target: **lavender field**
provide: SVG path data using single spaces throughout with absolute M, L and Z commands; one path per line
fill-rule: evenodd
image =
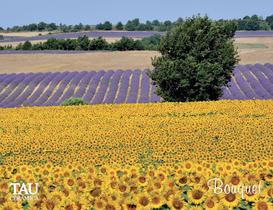
M 51 106 L 60 105 L 63 101 L 72 97 L 81 98 L 86 102 L 92 104 L 110 104 L 133 103 L 145 103 L 158 102 L 162 101 L 160 97 L 155 94 L 155 87 L 147 75 L 147 70 L 128 70 L 124 71 L 120 70 L 114 71 L 113 70 L 107 71 L 102 70 L 100 71 L 66 72 L 42 73 L 0 74 L 0 107 L 40 106 Z M 229 99 L 231 100 L 238 99 L 242 100 L 247 99 L 273 99 L 273 64 L 267 64 L 263 65 L 257 64 L 255 65 L 238 65 L 234 71 L 234 75 L 228 87 L 223 87 L 224 94 L 221 99 Z
M 85 35 L 91 38 L 96 38 L 100 37 L 109 38 L 119 38 L 123 37 L 136 38 L 142 38 L 149 37 L 153 35 L 158 34 L 163 35 L 164 33 L 165 32 L 147 31 L 87 31 L 89 32 L 84 32 L 64 33 L 50 34 L 38 36 L 29 37 L 13 36 L 4 36 L 4 40 L 1 40 L 0 42 L 20 42 L 29 41 L 46 40 L 50 38 L 63 39 L 74 39 Z M 273 31 L 237 31 L 235 35 L 236 38 L 251 37 L 273 37 Z

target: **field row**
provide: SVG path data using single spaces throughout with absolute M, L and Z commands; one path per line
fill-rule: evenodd
M 120 70 L 114 71 L 113 70 L 107 71 L 102 70 L 97 72 L 93 71 L 74 72 L 38 73 L 4 74 L 0 75 L 0 107 L 40 106 L 60 105 L 65 100 L 72 97 L 77 98 L 82 98 L 86 103 L 93 104 L 111 104 L 134 103 L 143 103 L 158 102 L 162 99 L 155 94 L 156 87 L 152 83 L 147 74 L 147 70 L 142 71 L 138 70 L 128 70 L 124 71 Z M 234 71 L 234 75 L 228 87 L 224 87 L 222 99 L 237 99 L 241 100 L 250 99 L 273 99 L 273 65 L 269 64 L 264 65 L 256 64 L 256 65 L 237 66 Z
M 149 31 L 91 31 L 87 32 L 83 32 L 67 33 L 49 34 L 45 35 L 28 37 L 12 36 L 4 36 L 4 40 L 1 40 L 0 42 L 21 42 L 29 40 L 29 41 L 42 40 L 46 40 L 50 38 L 63 39 L 75 39 L 82 36 L 87 36 L 91 38 L 105 37 L 106 38 L 128 37 L 133 38 L 142 38 L 149 37 L 153 35 L 158 34 L 163 35 L 164 33 L 163 32 Z M 239 38 L 244 37 L 273 37 L 273 32 L 271 31 L 240 31 L 236 32 L 235 37 Z

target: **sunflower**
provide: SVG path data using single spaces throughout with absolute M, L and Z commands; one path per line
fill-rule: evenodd
M 151 208 L 150 204 L 151 206 L 151 200 L 150 196 L 146 193 L 143 193 L 137 196 L 137 207 L 140 206 L 142 208 L 149 209 Z
M 206 199 L 205 203 L 204 201 L 204 206 L 206 210 L 208 209 L 209 210 L 217 210 L 219 209 L 219 205 L 212 196 L 211 198 Z
M 258 200 L 259 198 L 259 194 L 251 191 L 246 191 L 245 195 L 244 193 L 245 199 L 246 201 L 250 202 L 254 202 Z
M 76 182 L 73 178 L 69 177 L 65 177 L 63 181 L 64 187 L 71 190 L 76 184 Z
M 153 193 L 150 195 L 151 203 L 152 208 L 160 208 L 165 202 L 162 196 L 161 197 L 159 193 Z
M 167 202 L 168 207 L 170 207 L 172 209 L 186 209 L 185 206 L 184 200 L 180 197 L 182 196 L 175 195 L 171 195 L 168 201 Z
M 240 197 L 238 194 L 228 193 L 230 194 L 224 194 L 221 200 L 220 200 L 224 205 L 225 206 L 230 207 L 234 207 L 238 206 L 239 203 L 241 198 Z
M 204 191 L 200 188 L 195 188 L 197 189 L 192 189 L 187 192 L 188 198 L 190 203 L 198 205 L 204 202 L 205 198 L 206 198 L 205 195 Z
M 21 203 L 19 202 L 7 201 L 9 202 L 5 202 L 5 204 L 1 206 L 0 205 L 1 209 L 2 210 L 14 210 L 21 209 L 21 205 L 18 205 Z
M 265 193 L 266 197 L 271 198 L 273 198 L 273 186 L 271 186 L 266 188 L 265 189 Z
M 253 203 L 253 210 L 273 210 L 273 206 L 272 203 L 271 203 L 267 201 L 259 200 L 261 201 L 256 201 L 258 202 Z
M 115 202 L 112 202 L 110 201 L 105 203 L 105 208 L 103 209 L 108 210 L 117 210 L 121 209 L 121 206 L 119 205 Z
M 190 179 L 186 176 L 182 176 L 178 177 L 178 180 L 176 182 L 177 185 L 179 186 L 183 186 L 187 184 L 188 184 L 189 180 Z
M 94 208 L 97 209 L 102 209 L 106 206 L 105 205 L 104 201 L 100 198 L 99 198 L 95 200 L 94 204 Z

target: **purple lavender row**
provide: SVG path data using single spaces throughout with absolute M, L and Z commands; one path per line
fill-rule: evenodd
M 259 64 L 256 64 L 255 67 L 261 69 L 263 73 L 267 76 L 271 83 L 273 83 L 273 65 L 271 64 L 267 64 L 263 65 Z
M 116 100 L 115 99 L 114 103 L 117 104 L 125 103 L 125 101 L 127 94 L 129 86 L 129 83 L 130 77 L 132 73 L 132 71 L 130 70 L 126 70 L 122 76 L 121 81 L 120 79 L 121 84 L 120 82 L 120 87 Z
M 232 99 L 241 100 L 245 100 L 248 98 L 245 95 L 245 93 L 244 95 L 236 84 L 235 77 L 234 75 L 231 79 L 230 83 L 230 87 L 229 88 L 234 98 Z
M 33 92 L 36 87 L 41 81 L 43 79 L 44 75 L 43 73 L 39 73 L 35 75 L 35 76 L 26 87 L 12 102 L 8 103 L 6 103 L 4 107 L 17 107 L 23 104 L 23 103 L 28 97 L 32 95 Z
M 58 87 L 58 89 L 56 91 L 49 99 L 44 105 L 47 106 L 53 106 L 58 105 L 57 102 L 58 100 L 62 95 L 65 89 L 77 74 L 77 72 L 73 72 L 69 74 L 64 78 L 63 79 Z
M 8 104 L 15 100 L 24 90 L 28 85 L 37 75 L 33 73 L 30 73 L 29 76 L 25 76 L 23 80 L 19 83 L 17 87 L 12 90 L 15 90 L 11 92 L 5 99 L 1 101 L 0 106 L 0 107 L 4 107 Z
M 56 105 L 60 104 L 65 100 L 71 98 L 71 97 L 74 93 L 76 88 L 81 80 L 87 73 L 86 71 L 78 73 L 77 73 L 75 77 L 72 79 L 70 84 L 69 87 L 65 93 L 63 93 L 62 97 L 54 104 Z
M 150 86 L 150 82 L 149 78 L 147 74 L 147 70 L 143 71 L 142 72 L 142 77 L 141 86 L 141 90 L 140 97 L 138 103 L 145 103 L 149 102 L 149 98 Z
M 33 106 L 35 101 L 39 98 L 45 89 L 49 84 L 59 73 L 55 72 L 57 73 L 46 73 L 44 76 L 44 78 L 39 85 L 39 86 L 36 90 L 32 95 L 32 96 L 23 102 L 23 105 L 26 106 Z
M 98 72 L 97 72 L 95 76 L 94 76 L 90 82 L 90 84 L 87 90 L 85 95 L 84 95 L 83 99 L 86 103 L 90 103 L 95 93 L 96 93 L 97 87 L 101 79 L 105 73 L 106 72 L 102 70 Z
M 0 103 L 8 97 L 12 92 L 20 83 L 26 76 L 26 74 L 22 73 L 17 75 L 13 75 L 9 78 L 6 78 L 8 79 L 4 81 L 7 83 L 8 83 L 6 88 L 4 92 L 0 95 Z M 5 82 L 4 84 L 6 85 Z
M 1 78 L 0 83 L 0 90 L 4 90 L 3 89 L 8 86 L 11 81 L 13 81 L 17 76 L 18 78 L 18 75 L 14 73 L 15 74 L 6 75 L 6 76 Z M 1 94 L 1 91 L 0 92 Z
M 108 38 L 115 37 L 119 37 L 142 38 L 149 37 L 153 35 L 158 34 L 163 35 L 163 33 L 162 32 L 150 31 L 108 31 L 110 32 L 102 31 L 92 31 L 88 32 L 84 32 L 66 33 L 52 34 L 39 36 L 27 37 L 14 37 L 9 39 L 1 40 L 0 42 L 21 42 L 26 41 L 43 40 L 47 40 L 51 38 L 60 39 L 74 39 L 79 37 L 86 36 L 94 38 L 103 37 L 110 37 Z
M 110 86 L 109 91 L 104 101 L 103 102 L 103 103 L 110 104 L 114 102 L 115 97 L 117 93 L 118 87 L 118 85 L 120 82 L 121 77 L 124 72 L 125 71 L 119 70 L 117 72 L 116 70 L 112 78 Z
M 61 72 L 63 73 L 58 73 L 58 74 L 51 82 L 47 90 L 43 93 L 42 93 L 41 97 L 36 100 L 33 104 L 35 106 L 40 106 L 44 104 L 50 97 L 52 93 L 55 88 L 60 82 L 62 79 L 66 77 L 69 73 L 70 72 Z
M 91 102 L 89 103 L 94 104 L 100 104 L 102 103 L 108 87 L 110 82 L 110 80 L 112 76 L 114 73 L 114 71 L 110 70 L 111 71 L 107 71 L 106 75 L 105 73 L 100 83 L 99 84 L 99 88 L 95 96 Z
M 233 97 L 230 92 L 229 89 L 229 85 L 222 88 L 222 93 L 223 93 L 221 97 L 221 99 L 228 100 L 232 100 L 233 98 Z
M 269 93 L 271 98 L 273 97 L 273 85 L 266 77 L 262 72 L 261 70 L 254 66 L 251 66 L 250 68 L 252 73 L 254 74 L 259 81 L 260 85 Z
M 248 71 L 248 69 L 244 69 L 243 66 L 237 66 L 236 69 L 236 75 L 235 73 L 234 77 L 239 85 L 241 90 L 242 90 L 242 92 L 248 97 L 246 98 L 252 99 L 256 99 L 260 97 L 255 93 L 257 92 L 254 92 L 250 85 L 248 81 L 243 78 L 244 73 L 242 73 Z
M 250 65 L 246 65 L 248 66 L 242 66 L 241 68 L 246 70 L 244 71 L 243 72 L 243 73 L 247 79 L 249 83 L 252 88 L 256 93 L 258 95 L 257 99 L 270 99 L 271 97 L 269 93 L 263 88 L 258 80 L 254 77 L 253 76 L 251 73 L 250 69 L 248 69 L 252 66 Z
M 27 37 L 4 37 L 5 39 L 0 41 L 1 42 L 19 42 L 30 40 L 28 41 L 41 40 L 46 40 L 50 38 L 63 39 L 74 39 L 85 35 L 86 36 L 94 38 L 101 37 L 121 37 L 140 38 L 149 37 L 156 34 L 164 35 L 164 32 L 148 31 L 96 31 L 91 31 L 87 32 L 83 32 L 67 33 L 51 34 L 39 36 Z M 273 32 L 271 31 L 240 31 L 236 32 L 235 37 L 271 37 L 273 36 Z
M 128 98 L 126 103 L 135 103 L 137 102 L 139 87 L 139 83 L 141 71 L 139 70 L 134 70 L 132 74 L 131 88 L 129 94 Z
M 80 82 L 78 90 L 74 93 L 73 97 L 76 98 L 82 98 L 90 81 L 95 74 L 95 72 L 87 72 L 89 73 L 85 76 L 84 77 Z

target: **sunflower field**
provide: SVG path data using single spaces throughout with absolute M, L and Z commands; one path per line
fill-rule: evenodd
M 199 210 L 210 209 L 221 210 L 230 209 L 237 210 L 246 209 L 269 210 L 273 208 L 273 100 L 254 100 L 252 101 L 230 101 L 179 103 L 105 105 L 91 105 L 72 107 L 40 107 L 0 109 L 0 209 L 6 210 L 21 209 L 33 210 L 38 209 L 83 210 L 104 209 L 108 210 L 121 209 L 182 209 Z M 37 183 L 39 187 L 35 199 L 14 200 L 10 183 Z M 215 177 L 220 183 L 217 193 L 209 183 Z M 246 191 L 238 193 L 231 190 L 241 186 L 249 187 Z

